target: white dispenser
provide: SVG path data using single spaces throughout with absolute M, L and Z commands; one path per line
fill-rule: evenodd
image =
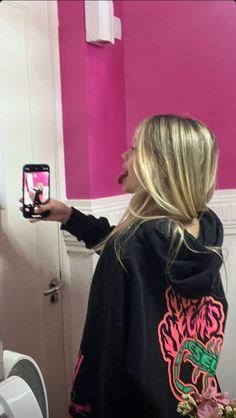
M 0 384 L 0 416 L 4 418 L 48 418 L 48 406 L 46 390 L 43 377 L 37 363 L 30 357 L 10 351 L 5 350 L 3 353 L 3 369 L 4 379 Z
M 85 0 L 85 14 L 86 36 L 86 41 L 101 46 L 105 44 L 110 43 L 115 44 L 115 39 L 121 39 L 121 22 L 119 18 L 114 16 L 114 9 L 112 0 Z

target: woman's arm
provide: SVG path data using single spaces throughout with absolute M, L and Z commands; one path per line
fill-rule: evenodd
M 64 203 L 55 199 L 51 199 L 47 204 L 41 205 L 35 208 L 35 213 L 42 213 L 46 211 L 50 212 L 46 218 L 42 218 L 46 221 L 56 221 L 61 223 L 61 229 L 67 231 L 73 235 L 79 240 L 83 240 L 88 248 L 94 247 L 106 237 L 107 237 L 114 227 L 110 226 L 109 222 L 105 217 L 97 218 L 91 215 L 85 215 L 80 211 L 74 208 L 68 206 Z M 35 220 L 31 221 L 35 223 Z
M 95 246 L 110 234 L 110 233 L 114 227 L 110 226 L 108 220 L 104 217 L 97 218 L 91 215 L 85 215 L 80 211 L 74 208 L 72 208 L 71 216 L 70 217 L 66 224 L 62 224 L 61 229 L 67 231 L 73 235 L 79 240 L 83 240 L 88 248 L 91 248 Z

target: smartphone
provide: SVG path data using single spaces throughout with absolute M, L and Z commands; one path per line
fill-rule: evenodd
M 23 187 L 22 185 L 23 193 L 23 216 L 26 218 L 33 218 L 38 219 L 45 217 L 49 215 L 49 211 L 39 214 L 33 213 L 36 206 L 42 205 L 48 202 L 50 198 L 50 170 L 48 164 L 25 164 L 23 168 Z

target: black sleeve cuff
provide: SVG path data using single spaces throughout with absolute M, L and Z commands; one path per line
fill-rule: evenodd
M 65 230 L 72 234 L 79 240 L 83 240 L 88 248 L 91 248 L 95 246 L 101 241 L 108 236 L 114 227 L 111 227 L 107 219 L 103 217 L 98 219 L 91 215 L 86 215 L 76 209 L 72 207 L 72 212 L 70 217 L 66 224 L 61 224 L 61 230 Z

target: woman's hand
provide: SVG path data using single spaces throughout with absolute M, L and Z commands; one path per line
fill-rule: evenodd
M 42 205 L 36 206 L 34 210 L 35 214 L 40 214 L 46 211 L 50 211 L 49 215 L 48 216 L 41 219 L 40 220 L 61 222 L 62 224 L 66 224 L 70 217 L 72 212 L 72 208 L 68 206 L 64 203 L 60 201 L 54 199 L 50 199 L 48 203 Z M 30 223 L 34 223 L 40 219 L 30 219 Z M 22 202 L 22 199 L 20 199 L 20 202 Z

